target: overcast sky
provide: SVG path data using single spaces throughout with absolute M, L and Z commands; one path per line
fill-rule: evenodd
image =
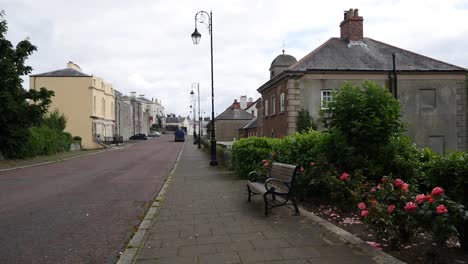
M 295 56 L 298 60 L 332 37 L 339 37 L 339 24 L 343 18 L 343 10 L 356 7 L 364 18 L 364 36 L 463 67 L 468 68 L 468 0 L 428 0 L 394 1 L 387 0 L 347 1 L 242 0 L 228 1 L 160 0 L 84 0 L 76 1 L 0 0 L 0 8 L 5 11 L 9 28 L 8 37 L 14 44 L 27 37 L 39 48 L 26 62 L 33 67 L 33 74 L 65 68 L 68 61 L 76 62 L 85 73 L 100 76 L 125 95 L 134 91 L 147 97 L 161 99 L 167 113 L 189 115 L 191 85 L 195 82 L 200 82 L 201 106 L 206 116 L 211 114 L 210 44 L 208 31 L 205 26 L 199 25 L 198 29 L 202 36 L 200 45 L 193 45 L 190 36 L 194 29 L 194 15 L 199 10 L 213 11 L 215 103 L 215 112 L 219 114 L 241 95 L 258 98 L 257 88 L 269 79 L 269 68 L 272 60 L 281 53 L 284 41 L 286 53 Z M 29 88 L 29 83 L 25 80 L 24 87 Z

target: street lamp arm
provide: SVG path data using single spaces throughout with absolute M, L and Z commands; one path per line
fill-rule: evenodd
M 212 30 L 212 15 L 207 12 L 202 10 L 202 11 L 197 12 L 195 15 L 195 30 L 197 27 L 197 22 L 203 24 L 205 24 L 205 17 L 203 16 L 207 16 L 208 18 L 208 25 L 209 33 L 211 36 Z

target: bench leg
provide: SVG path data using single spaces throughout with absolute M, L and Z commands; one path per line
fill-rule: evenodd
M 300 215 L 296 201 L 296 199 L 294 195 L 293 197 L 292 195 L 291 200 L 293 203 L 294 208 L 295 210 L 295 214 L 293 215 L 298 216 Z
M 268 216 L 268 202 L 267 198 L 268 192 L 267 192 L 263 194 L 264 203 L 265 207 L 265 216 Z
M 251 193 L 252 193 L 249 186 L 247 184 L 248 196 L 248 202 L 251 202 Z

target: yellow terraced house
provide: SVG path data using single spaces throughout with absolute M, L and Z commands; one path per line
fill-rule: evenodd
M 114 90 L 111 84 L 107 83 L 101 78 L 96 76 L 85 74 L 77 64 L 69 61 L 67 68 L 59 70 L 33 75 L 30 76 L 30 88 L 38 90 L 42 87 L 55 92 L 50 109 L 50 111 L 57 109 L 67 117 L 67 125 L 65 130 L 75 136 L 80 136 L 82 139 L 82 147 L 86 149 L 103 148 L 102 141 L 111 140 L 115 130 L 115 107 Z

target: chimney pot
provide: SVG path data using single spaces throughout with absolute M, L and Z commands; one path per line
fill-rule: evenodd
M 358 9 L 350 9 L 347 11 L 345 11 L 344 19 L 340 24 L 340 28 L 341 38 L 345 39 L 349 41 L 358 41 L 363 39 L 363 17 L 359 16 L 359 14 Z

